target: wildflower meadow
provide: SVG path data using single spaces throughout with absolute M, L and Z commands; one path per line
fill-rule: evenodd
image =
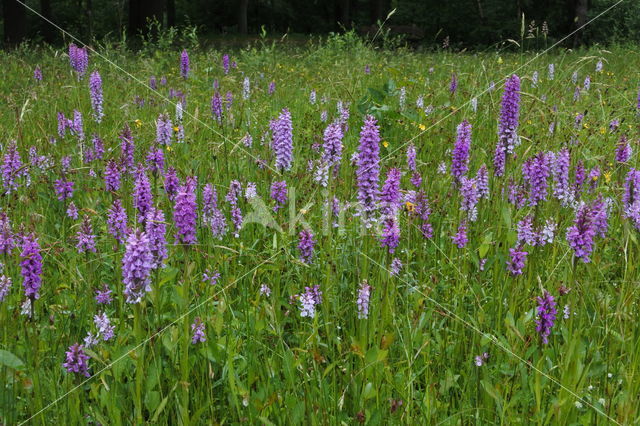
M 74 40 L 65 49 L 24 47 L 1 54 L 0 103 L 0 424 L 436 424 L 634 424 L 640 422 L 639 240 L 640 236 L 640 54 L 636 48 L 462 53 L 441 49 L 431 52 L 379 48 L 348 33 L 298 45 L 258 42 L 244 49 L 217 49 L 186 45 L 178 49 L 132 51 L 116 44 L 86 46 Z

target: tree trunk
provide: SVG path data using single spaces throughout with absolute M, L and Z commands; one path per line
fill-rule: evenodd
M 90 41 L 93 37 L 93 22 L 92 9 L 93 11 L 92 4 L 92 0 L 86 0 L 86 4 L 85 13 L 87 25 L 88 33 L 88 38 Z
M 575 5 L 575 29 L 580 28 L 587 23 L 588 9 L 588 0 L 576 0 Z M 584 30 L 578 30 L 574 37 L 574 48 L 578 47 L 582 42 Z
M 3 0 L 2 3 L 3 7 L 4 27 L 4 41 L 7 46 L 15 46 L 24 40 L 26 33 L 26 14 L 24 6 L 14 0 Z
M 133 35 L 138 35 L 139 32 L 146 33 L 149 21 L 156 20 L 162 25 L 164 20 L 163 15 L 166 6 L 166 2 L 162 0 L 129 0 L 129 32 Z
M 51 24 L 43 19 L 39 22 L 41 22 L 41 32 L 44 41 L 48 43 L 53 43 L 55 35 L 54 28 Z M 51 8 L 51 0 L 40 0 L 40 13 L 48 20 L 53 22 L 53 18 Z
M 171 27 L 175 26 L 175 0 L 167 0 L 167 27 Z
M 247 18 L 248 4 L 249 0 L 238 0 L 238 13 L 237 17 L 238 33 L 245 35 L 248 33 L 247 22 Z
M 375 25 L 378 21 L 382 21 L 385 19 L 386 5 L 384 0 L 370 0 L 370 23 Z
M 129 9 L 128 24 L 128 28 L 130 35 L 136 35 L 140 29 L 140 4 L 141 0 L 129 0 Z
M 340 3 L 340 17 L 339 21 L 345 28 L 349 28 L 350 26 L 350 0 L 341 0 Z

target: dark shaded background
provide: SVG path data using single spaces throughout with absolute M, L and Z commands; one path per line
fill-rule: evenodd
M 352 29 L 365 36 L 376 32 L 378 22 L 384 21 L 392 9 L 396 11 L 387 21 L 384 27 L 390 34 L 376 39 L 383 40 L 390 36 L 399 37 L 413 47 L 433 48 L 444 44 L 454 48 L 482 47 L 512 39 L 519 43 L 527 39 L 526 48 L 540 48 L 561 38 L 618 2 L 618 0 L 307 0 L 29 0 L 25 3 L 82 40 L 123 40 L 123 31 L 132 47 L 140 42 L 141 36 L 160 32 L 169 27 L 195 26 L 199 36 L 206 40 L 222 40 L 240 35 L 239 40 L 249 40 L 264 31 L 268 34 L 324 34 Z M 625 0 L 564 43 L 568 47 L 598 43 L 640 42 L 640 0 Z M 56 44 L 64 42 L 62 34 L 15 0 L 2 0 L 1 20 L 5 46 L 14 46 L 25 39 Z M 157 20 L 160 25 L 149 28 L 149 20 Z M 549 30 L 543 32 L 543 21 Z

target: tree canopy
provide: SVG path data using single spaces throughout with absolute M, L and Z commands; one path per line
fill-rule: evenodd
M 583 44 L 640 41 L 640 2 L 611 0 L 432 0 L 103 0 L 2 0 L 2 23 L 5 45 L 14 45 L 26 39 L 56 43 L 62 41 L 62 34 L 45 20 L 51 21 L 83 40 L 120 37 L 125 31 L 131 40 L 152 31 L 175 26 L 191 26 L 197 28 L 199 34 L 209 36 L 225 34 L 255 35 L 259 32 L 317 34 L 353 29 L 364 35 L 378 32 L 378 25 L 384 22 L 384 34 L 404 37 L 415 46 L 433 46 L 445 44 L 454 47 L 472 47 L 485 46 L 511 39 L 517 41 L 526 37 L 533 38 L 541 35 L 554 41 L 562 39 L 597 16 L 595 21 L 567 39 L 564 45 L 573 46 Z M 157 21 L 157 25 L 149 26 L 150 21 Z

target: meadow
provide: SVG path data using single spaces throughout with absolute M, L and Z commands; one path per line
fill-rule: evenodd
M 1 53 L 0 114 L 2 191 L 0 217 L 0 424 L 25 424 L 634 424 L 640 422 L 639 234 L 640 228 L 639 113 L 640 53 L 628 47 L 574 51 L 460 53 L 378 49 L 349 35 L 293 47 L 264 43 L 230 51 L 185 46 L 133 52 L 115 45 L 26 48 Z

